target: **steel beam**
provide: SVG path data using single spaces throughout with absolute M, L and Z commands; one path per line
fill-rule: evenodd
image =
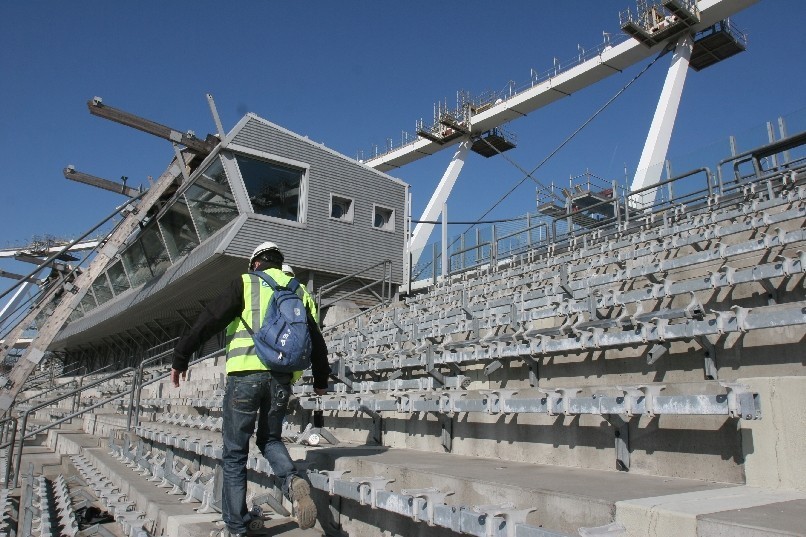
M 86 184 L 123 195 L 132 198 L 138 196 L 142 191 L 128 186 L 124 183 L 119 183 L 77 171 L 71 164 L 62 171 L 66 179 Z
M 169 127 L 115 108 L 103 104 L 100 98 L 96 97 L 87 102 L 89 112 L 93 115 L 107 119 L 182 145 L 195 152 L 206 155 L 210 153 L 218 143 L 218 139 L 211 135 L 205 140 L 201 140 L 191 133 L 182 133 Z

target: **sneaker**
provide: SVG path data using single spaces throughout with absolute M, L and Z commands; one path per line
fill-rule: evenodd
M 299 477 L 294 476 L 289 487 L 289 495 L 293 505 L 293 509 L 297 519 L 300 529 L 307 529 L 312 527 L 316 524 L 317 512 L 316 507 L 310 495 L 310 487 L 307 481 Z

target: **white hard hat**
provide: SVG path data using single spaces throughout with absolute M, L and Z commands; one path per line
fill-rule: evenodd
M 283 263 L 281 269 L 282 272 L 293 277 L 295 275 L 294 271 L 291 266 L 285 263 Z
M 272 242 L 268 241 L 262 243 L 256 247 L 252 254 L 250 258 L 250 263 L 259 255 L 266 252 L 273 250 L 277 251 L 282 258 L 282 253 L 277 245 Z

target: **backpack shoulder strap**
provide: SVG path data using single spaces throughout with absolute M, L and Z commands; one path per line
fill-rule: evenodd
M 291 291 L 300 297 L 299 298 L 304 300 L 304 289 L 300 282 L 296 278 L 292 278 L 289 282 L 286 287 Z
M 276 291 L 278 285 L 269 275 L 264 272 L 260 271 L 252 271 L 248 273 L 257 276 L 263 280 L 271 287 L 273 291 Z

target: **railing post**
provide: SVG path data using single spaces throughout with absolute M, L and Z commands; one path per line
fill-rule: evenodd
M 14 455 L 14 473 L 13 486 L 10 488 L 17 488 L 18 484 L 19 470 L 21 463 L 21 459 L 24 439 L 25 437 L 25 428 L 27 424 L 28 415 L 30 410 L 23 412 L 20 427 L 19 444 L 17 447 L 17 451 Z
M 143 369 L 145 361 L 142 361 L 135 372 L 133 383 L 133 389 L 130 395 L 129 400 L 130 400 L 129 407 L 127 414 L 127 425 L 126 429 L 128 433 L 132 428 L 133 415 L 136 413 L 139 420 L 139 393 L 142 381 Z M 135 410 L 135 403 L 138 409 L 136 412 Z
M 8 446 L 8 452 L 6 455 L 7 461 L 2 483 L 3 487 L 8 488 L 9 484 L 10 475 L 14 453 L 14 444 L 16 440 L 17 424 L 17 419 L 13 417 L 9 417 L 2 421 L 2 433 L 0 436 L 1 441 L 0 442 L 3 446 Z M 7 440 L 10 435 L 10 442 L 6 444 Z M 11 424 L 10 428 L 7 426 Z
M 432 284 L 436 284 L 437 278 L 437 270 L 438 248 L 438 244 L 433 242 L 432 247 Z
M 498 245 L 496 228 L 496 224 L 492 224 L 491 229 L 491 270 L 496 271 L 497 269 Z
M 141 393 L 143 386 L 144 370 L 146 365 L 158 360 L 161 362 L 164 357 L 173 352 L 172 350 L 166 350 L 148 359 L 142 361 L 135 373 L 135 378 L 132 391 L 130 395 L 130 403 L 127 421 L 127 431 L 131 431 L 133 425 L 136 426 L 139 422 Z M 168 339 L 168 342 L 173 341 Z
M 465 269 L 465 258 L 466 254 L 465 249 L 465 233 L 460 234 L 460 252 L 461 250 L 459 265 L 459 269 Z
M 475 239 L 477 248 L 476 251 L 476 256 L 475 265 L 479 265 L 483 256 L 483 253 L 481 245 L 481 230 L 477 226 L 476 231 L 476 235 Z
M 443 279 L 447 279 L 447 277 L 450 272 L 450 259 L 448 255 L 448 241 L 447 224 L 448 226 L 447 217 L 447 203 L 443 203 L 442 210 L 441 224 L 442 238 L 442 261 L 441 274 Z

